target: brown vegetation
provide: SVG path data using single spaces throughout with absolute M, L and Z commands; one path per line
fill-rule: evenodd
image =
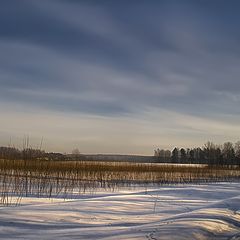
M 232 166 L 222 165 L 223 166 L 167 164 L 154 164 L 114 162 L 71 161 L 58 161 L 36 160 L 0 160 L 0 202 L 5 205 L 12 204 L 18 204 L 22 196 L 52 197 L 61 195 L 67 198 L 69 195 L 82 193 L 86 191 L 92 192 L 99 188 L 110 189 L 114 189 L 121 186 L 132 186 L 138 184 L 161 184 L 184 183 L 231 180 L 240 177 L 240 166 Z

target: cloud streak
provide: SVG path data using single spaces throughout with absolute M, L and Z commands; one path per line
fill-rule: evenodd
M 154 144 L 171 145 L 163 143 L 162 137 L 157 138 L 155 132 L 171 136 L 171 129 L 177 129 L 171 141 L 176 142 L 184 136 L 184 131 L 190 132 L 188 141 L 198 143 L 202 133 L 210 138 L 221 135 L 221 126 L 224 130 L 226 138 L 236 138 L 234 132 L 228 127 L 229 123 L 234 124 L 239 120 L 240 86 L 239 76 L 240 52 L 238 45 L 240 34 L 238 28 L 240 19 L 236 10 L 240 3 L 233 1 L 231 5 L 223 1 L 214 2 L 204 1 L 165 1 L 153 1 L 149 3 L 142 1 L 138 3 L 123 1 L 114 4 L 106 0 L 100 4 L 96 1 L 85 2 L 81 1 L 29 1 L 25 0 L 20 3 L 16 1 L 4 3 L 0 11 L 0 98 L 2 111 L 17 105 L 22 109 L 27 108 L 29 112 L 39 109 L 43 116 L 63 114 L 70 123 L 70 116 L 76 115 L 78 119 L 90 116 L 96 120 L 89 125 L 94 126 L 92 132 L 83 132 L 86 139 L 91 135 L 90 139 L 103 137 L 105 133 L 100 131 L 100 119 L 104 118 L 107 127 L 116 118 L 125 119 L 136 124 L 147 116 L 149 126 L 145 132 L 149 143 L 144 148 L 144 135 L 139 136 L 140 126 L 135 129 L 135 139 L 120 151 L 132 152 L 131 147 L 138 152 L 150 153 Z M 125 137 L 110 128 L 107 134 L 113 142 L 126 142 L 127 132 Z M 162 123 L 161 115 L 167 112 L 171 112 L 168 118 L 175 118 L 168 127 Z M 3 138 L 17 135 L 5 122 L 1 125 L 6 129 Z M 106 140 L 95 143 L 93 148 L 104 149 L 107 144 Z M 126 127 L 120 119 L 119 128 L 131 129 L 130 125 Z M 26 134 L 33 131 L 27 123 L 25 130 Z M 69 141 L 69 149 L 71 136 L 65 132 L 64 134 Z M 19 112 L 13 116 L 20 115 L 23 122 L 24 116 Z M 89 122 L 82 123 L 88 130 Z M 5 116 L 10 119 L 14 111 Z M 134 148 L 136 142 L 142 142 L 138 147 Z M 85 144 L 83 150 L 91 151 Z M 62 144 L 62 140 L 56 141 L 56 145 Z M 160 114 L 150 113 L 153 109 Z M 183 122 L 181 116 L 187 116 Z M 74 132 L 75 125 L 69 132 Z M 79 129 L 75 134 L 81 134 Z M 208 132 L 204 131 L 203 125 Z

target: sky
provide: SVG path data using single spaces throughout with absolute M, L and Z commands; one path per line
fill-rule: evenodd
M 175 146 L 182 147 L 202 146 L 208 140 L 220 143 L 240 140 L 240 17 L 239 12 L 240 4 L 239 0 L 180 0 L 130 0 L 126 1 L 102 0 L 77 0 L 2 0 L 0 6 L 0 145 L 13 145 L 20 148 L 25 137 L 29 138 L 32 147 L 39 147 L 42 138 L 44 147 L 47 151 L 70 152 L 76 147 L 83 153 L 119 153 L 152 155 L 156 147 L 171 149 Z

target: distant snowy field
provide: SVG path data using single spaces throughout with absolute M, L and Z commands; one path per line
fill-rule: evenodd
M 15 207 L 0 207 L 0 239 L 23 239 L 36 240 L 55 239 L 59 240 L 76 239 L 110 239 L 114 240 L 123 239 L 156 239 L 231 239 L 233 240 L 240 239 L 240 182 L 233 183 L 225 183 L 192 185 L 188 184 L 184 185 L 172 185 L 145 189 L 144 187 L 132 189 L 123 188 L 116 192 L 103 192 L 92 195 L 82 195 L 72 200 L 54 199 L 23 198 L 21 206 Z

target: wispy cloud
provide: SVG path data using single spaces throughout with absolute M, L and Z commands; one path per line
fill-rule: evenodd
M 224 129 L 225 136 L 236 138 L 229 123 L 234 124 L 239 120 L 240 62 L 240 53 L 238 41 L 240 36 L 238 28 L 240 19 L 236 10 L 239 4 L 236 0 L 229 4 L 224 1 L 218 1 L 218 11 L 214 7 L 215 3 L 207 1 L 159 1 L 131 3 L 124 1 L 113 3 L 105 0 L 101 4 L 97 1 L 29 1 L 25 0 L 20 3 L 16 1 L 4 3 L 0 11 L 0 98 L 2 111 L 17 104 L 22 109 L 27 108 L 29 112 L 38 108 L 43 116 L 63 114 L 67 121 L 71 122 L 70 116 L 78 115 L 77 120 L 90 116 L 96 120 L 90 124 L 88 120 L 82 123 L 88 131 L 81 136 L 101 139 L 106 133 L 100 130 L 102 117 L 108 127 L 117 118 L 124 119 L 137 124 L 147 116 L 149 127 L 139 124 L 139 128 L 133 128 L 131 124 L 126 126 L 119 119 L 119 128 L 134 129 L 132 142 L 122 148 L 129 152 L 139 141 L 144 153 L 151 151 L 155 141 L 159 142 L 156 134 L 165 133 L 164 138 L 173 133 L 171 129 L 176 129 L 172 142 L 182 139 L 184 132 L 188 133 L 189 142 L 198 142 L 203 139 L 200 134 L 209 137 L 221 134 L 220 128 Z M 115 132 L 110 126 L 108 135 L 112 142 L 125 142 L 128 137 Z M 17 135 L 7 124 L 7 120 L 14 116 L 9 112 L 2 126 L 6 129 L 4 135 Z M 172 119 L 168 127 L 163 124 L 162 113 Z M 23 129 L 27 133 L 34 131 L 28 123 Z M 99 149 L 106 147 L 106 141 L 98 141 Z M 21 112 L 17 112 L 14 119 L 25 119 Z M 67 130 L 72 134 L 76 128 L 74 124 L 70 124 L 72 128 Z M 160 114 L 155 115 L 147 114 L 154 109 Z M 64 131 L 65 139 L 71 140 L 71 136 Z M 147 142 L 144 148 L 143 139 L 147 137 Z M 79 128 L 75 134 L 82 134 Z M 169 145 L 165 143 L 161 139 L 161 145 Z M 140 136 L 141 128 L 145 134 Z M 92 133 L 87 127 L 91 125 Z M 84 144 L 86 151 L 90 150 Z M 50 135 L 48 130 L 45 135 Z
M 81 113 L 69 113 L 48 111 L 38 108 L 32 109 L 24 108 L 18 104 L 12 105 L 0 104 L 0 111 L 6 113 L 1 116 L 0 123 L 2 128 L 0 144 L 8 145 L 11 136 L 13 142 L 16 146 L 21 147 L 24 136 L 29 135 L 33 147 L 38 147 L 42 136 L 44 137 L 44 146 L 47 150 L 62 151 L 71 151 L 74 147 L 78 147 L 82 152 L 97 152 L 126 153 L 151 154 L 153 149 L 158 146 L 162 146 L 168 148 L 172 148 L 176 145 L 184 147 L 189 147 L 199 145 L 210 139 L 219 143 L 230 139 L 236 141 L 240 133 L 240 128 L 238 122 L 231 122 L 227 123 L 223 120 L 194 117 L 190 115 L 182 114 L 161 109 L 150 109 L 134 116 L 129 115 L 121 116 L 99 116 L 91 114 Z

